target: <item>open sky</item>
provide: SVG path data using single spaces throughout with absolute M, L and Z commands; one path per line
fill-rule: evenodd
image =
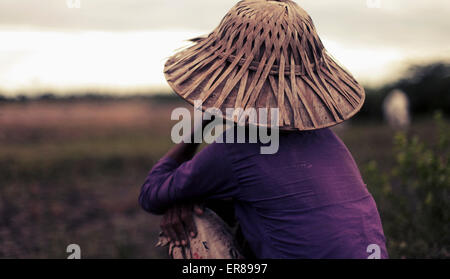
M 238 1 L 232 0 L 0 0 L 0 93 L 9 95 L 19 93 L 31 93 L 45 89 L 60 91 L 88 88 L 119 92 L 147 91 L 151 89 L 168 90 L 162 72 L 165 59 L 192 37 L 211 32 L 226 13 Z M 450 0 L 297 0 L 296 2 L 309 12 L 327 49 L 364 84 L 378 84 L 394 79 L 409 62 L 442 59 L 450 59 Z

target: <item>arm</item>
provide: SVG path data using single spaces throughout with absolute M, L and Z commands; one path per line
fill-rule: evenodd
M 198 144 L 180 144 L 171 149 L 151 170 L 142 188 L 139 200 L 142 207 L 147 211 L 157 214 L 164 214 L 161 225 L 167 236 L 177 244 L 186 244 L 186 231 L 195 236 L 195 227 L 192 222 L 193 203 L 210 199 L 219 199 L 235 197 L 237 189 L 237 184 L 231 169 L 231 164 L 226 155 L 224 144 L 213 144 L 208 146 L 195 156 L 193 156 Z M 202 213 L 197 207 L 196 212 Z
M 196 234 L 196 228 L 193 221 L 192 213 L 194 212 L 199 215 L 203 214 L 203 209 L 199 206 L 192 203 L 185 203 L 187 204 L 175 205 L 168 209 L 161 220 L 160 226 L 163 230 L 164 234 L 168 236 L 169 241 L 175 241 L 175 245 L 187 245 L 187 234 L 189 233 L 194 238 Z M 195 127 L 193 128 L 190 135 L 191 139 L 190 143 L 180 143 L 175 146 L 164 155 L 162 159 L 167 158 L 171 158 L 179 164 L 192 159 L 199 145 L 198 143 L 194 143 L 194 137 Z M 201 127 L 203 128 L 212 120 L 203 120 Z

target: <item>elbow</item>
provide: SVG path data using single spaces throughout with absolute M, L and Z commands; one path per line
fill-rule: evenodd
M 161 215 L 164 214 L 164 210 L 161 209 L 158 205 L 157 201 L 153 198 L 152 198 L 150 193 L 145 185 L 144 185 L 139 196 L 138 201 L 142 209 L 149 213 L 157 215 Z
M 150 207 L 148 206 L 148 202 L 146 198 L 145 199 L 144 191 L 141 191 L 141 192 L 138 199 L 139 204 L 141 207 L 143 209 L 148 212 L 150 211 Z

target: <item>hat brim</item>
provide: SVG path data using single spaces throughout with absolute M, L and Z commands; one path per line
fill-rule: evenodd
M 272 108 L 278 108 L 280 120 L 278 125 L 281 130 L 312 130 L 324 128 L 339 124 L 355 115 L 361 108 L 365 99 L 365 93 L 363 87 L 353 78 L 351 74 L 336 62 L 328 53 L 324 52 L 324 64 L 304 73 L 295 73 L 275 74 L 271 71 L 248 68 L 242 72 L 242 61 L 237 62 L 220 56 L 208 47 L 202 47 L 206 38 L 196 40 L 196 44 L 168 59 L 165 65 L 164 74 L 169 85 L 178 95 L 194 106 L 195 100 L 202 100 L 202 111 L 212 107 L 218 108 L 226 119 L 237 122 L 235 117 L 228 117 L 225 109 Z M 257 125 L 267 126 L 271 119 L 263 123 L 258 121 Z

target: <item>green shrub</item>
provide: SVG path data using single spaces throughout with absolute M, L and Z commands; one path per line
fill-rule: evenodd
M 376 201 L 381 215 L 389 252 L 392 258 L 450 258 L 450 252 L 450 128 L 443 118 L 441 113 L 436 113 L 435 119 L 438 137 L 436 141 L 430 144 L 426 144 L 417 137 L 408 135 L 404 132 L 397 133 L 395 137 L 395 166 L 389 171 L 380 171 L 377 162 L 372 161 L 364 169 L 364 175 L 369 188 Z

